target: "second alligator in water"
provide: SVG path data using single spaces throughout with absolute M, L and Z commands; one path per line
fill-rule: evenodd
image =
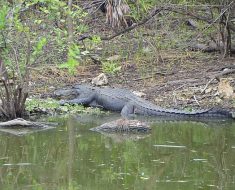
M 87 85 L 75 85 L 74 87 L 66 89 L 60 89 L 55 91 L 54 94 L 57 97 L 63 97 L 65 98 L 72 95 L 75 99 L 67 100 L 60 100 L 62 105 L 66 103 L 73 104 L 81 104 L 87 106 L 97 107 L 112 111 L 121 112 L 122 117 L 128 117 L 132 116 L 136 114 L 138 115 L 155 116 L 172 117 L 181 118 L 188 118 L 192 117 L 197 118 L 203 117 L 204 118 L 235 118 L 233 113 L 226 110 L 218 109 L 212 109 L 193 111 L 192 112 L 173 109 L 166 109 L 153 104 L 137 96 L 130 91 L 125 89 L 113 88 L 104 88 L 94 87 Z

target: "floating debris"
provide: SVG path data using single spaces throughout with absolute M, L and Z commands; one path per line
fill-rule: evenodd
M 155 147 L 159 147 L 172 148 L 186 148 L 186 146 L 176 145 L 164 145 L 160 144 L 158 145 L 152 145 Z
M 192 160 L 195 161 L 207 162 L 207 159 L 196 158 L 194 159 Z

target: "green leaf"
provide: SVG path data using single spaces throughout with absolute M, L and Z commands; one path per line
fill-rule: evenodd
M 47 41 L 48 40 L 44 37 L 42 37 L 38 42 L 36 46 L 36 49 L 39 51 L 41 51 L 44 46 L 46 45 Z
M 79 64 L 79 62 L 75 59 L 71 57 L 69 57 L 67 62 L 64 63 L 58 66 L 60 68 L 64 68 L 68 69 L 69 73 L 71 74 L 75 74 L 76 68 Z
M 8 12 L 8 8 L 5 4 L 2 8 L 1 6 L 0 13 L 0 30 L 3 30 L 5 28 L 6 22 L 6 17 Z
M 102 41 L 101 40 L 100 36 L 95 36 L 97 35 L 93 36 L 92 37 L 92 42 L 98 44 Z

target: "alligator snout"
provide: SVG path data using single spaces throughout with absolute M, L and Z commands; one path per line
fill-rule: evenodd
M 69 99 L 73 99 L 75 98 L 79 95 L 78 92 L 74 89 L 59 89 L 55 91 L 54 90 L 53 97 L 53 98 L 60 99 L 67 99 L 65 100 Z

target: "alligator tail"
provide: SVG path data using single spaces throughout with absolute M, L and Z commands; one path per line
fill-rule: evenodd
M 178 110 L 172 109 L 157 109 L 153 110 L 148 110 L 147 113 L 149 115 L 162 116 L 166 116 L 166 117 L 170 116 L 175 117 L 185 117 L 202 118 L 231 118 L 235 119 L 235 112 L 230 112 L 226 110 L 220 109 L 214 109 L 200 110 L 191 112 Z
M 231 118 L 235 119 L 235 116 L 233 112 L 230 112 L 226 110 L 220 109 L 207 109 L 209 110 L 204 110 L 193 112 L 183 112 L 184 117 L 185 116 L 191 117 L 208 118 Z M 177 111 L 176 114 L 178 115 Z
M 231 112 L 226 110 L 220 109 L 210 109 L 212 110 L 208 110 L 208 117 L 218 117 L 227 118 L 231 118 L 235 119 L 235 112 Z

